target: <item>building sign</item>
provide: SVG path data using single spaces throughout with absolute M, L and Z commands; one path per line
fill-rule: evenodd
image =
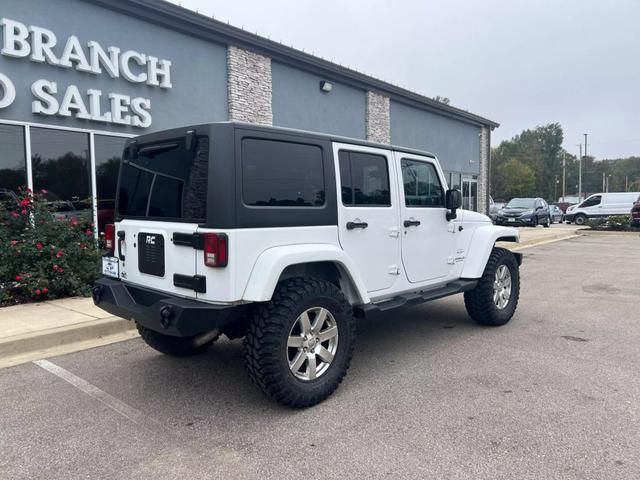
M 120 79 L 131 84 L 138 84 L 160 89 L 171 89 L 171 61 L 133 50 L 122 51 L 116 46 L 105 47 L 93 40 L 84 44 L 73 34 L 62 43 L 51 30 L 33 25 L 29 26 L 14 20 L 2 18 L 0 22 L 3 31 L 0 55 L 43 64 L 62 69 L 72 69 L 85 74 L 98 76 L 107 75 L 113 79 Z M 61 86 L 57 82 L 42 78 L 33 82 L 30 87 L 32 98 L 31 113 L 48 116 L 73 117 L 83 120 L 145 128 L 152 125 L 151 99 L 141 96 L 133 96 L 90 88 L 82 91 L 75 85 Z M 28 94 L 28 92 L 17 92 L 15 85 L 6 72 L 0 72 L 0 109 L 10 106 L 18 94 Z

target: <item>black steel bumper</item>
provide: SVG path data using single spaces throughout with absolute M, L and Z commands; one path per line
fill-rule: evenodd
M 118 280 L 104 277 L 95 282 L 92 293 L 93 299 L 95 305 L 112 314 L 138 323 L 145 327 L 163 334 L 179 337 L 189 337 L 229 325 L 234 319 L 231 314 L 235 307 L 215 305 L 165 294 L 157 291 L 125 284 Z

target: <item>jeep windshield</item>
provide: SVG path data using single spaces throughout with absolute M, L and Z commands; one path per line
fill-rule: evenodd
M 203 221 L 205 217 L 209 142 L 207 136 L 200 136 L 188 146 L 185 138 L 168 139 L 149 144 L 142 144 L 125 150 L 120 171 L 116 218 L 160 219 L 171 219 L 181 221 Z
M 515 198 L 508 202 L 508 204 L 503 208 L 533 209 L 535 206 L 535 199 L 531 198 Z

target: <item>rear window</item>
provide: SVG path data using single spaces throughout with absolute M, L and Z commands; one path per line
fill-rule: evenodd
M 325 202 L 325 187 L 322 151 L 318 146 L 298 143 L 248 138 L 242 141 L 242 190 L 243 200 L 246 205 L 262 207 L 316 207 L 323 206 Z
M 206 216 L 206 201 L 209 143 L 208 137 L 202 135 L 191 149 L 186 148 L 185 138 L 170 139 L 156 143 L 140 145 L 136 152 L 126 151 L 120 173 L 120 180 L 118 196 L 118 216 L 123 217 L 203 221 Z

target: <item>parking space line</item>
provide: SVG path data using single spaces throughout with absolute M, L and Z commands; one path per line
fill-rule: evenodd
M 128 405 L 81 378 L 61 367 L 47 360 L 37 360 L 32 363 L 57 376 L 75 387 L 79 390 L 102 403 L 112 410 L 136 424 L 148 430 L 155 431 L 164 431 L 162 425 L 138 410 Z

